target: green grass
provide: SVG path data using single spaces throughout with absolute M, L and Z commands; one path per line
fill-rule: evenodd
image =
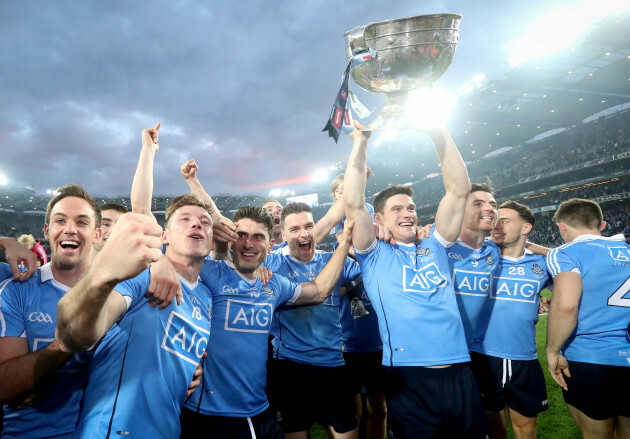
M 581 435 L 579 429 L 575 424 L 564 402 L 561 389 L 550 376 L 548 372 L 545 354 L 544 350 L 546 341 L 547 319 L 547 315 L 541 315 L 537 325 L 536 342 L 538 354 L 545 376 L 549 401 L 549 409 L 538 416 L 537 434 L 539 439 L 580 439 Z M 326 435 L 321 426 L 315 424 L 310 431 L 310 437 L 313 439 L 327 439 Z M 515 436 L 508 425 L 508 434 L 509 438 L 513 439 Z M 551 291 L 545 290 L 541 295 L 551 297 Z

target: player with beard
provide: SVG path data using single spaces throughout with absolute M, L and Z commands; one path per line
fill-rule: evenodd
M 492 273 L 499 263 L 500 252 L 498 247 L 490 240 L 486 239 L 495 225 L 497 217 L 497 204 L 494 198 L 494 192 L 490 184 L 473 183 L 470 194 L 467 200 L 463 223 L 456 243 L 448 249 L 448 259 L 461 317 L 465 332 L 468 346 L 472 347 L 475 328 L 482 309 L 488 298 L 492 284 Z
M 285 304 L 317 304 L 326 300 L 333 290 L 343 270 L 350 244 L 351 223 L 348 227 L 347 238 L 338 248 L 324 269 L 310 282 L 298 284 L 289 281 L 280 275 L 274 274 L 268 284 L 264 284 L 257 278 L 261 266 L 272 246 L 273 219 L 266 210 L 260 207 L 246 206 L 238 210 L 234 217 L 237 239 L 231 243 L 233 262 L 207 260 L 200 274 L 202 281 L 212 290 L 213 304 L 213 314 L 209 343 L 208 356 L 204 363 L 204 377 L 200 388 L 190 398 L 182 412 L 182 438 L 215 437 L 242 437 L 275 438 L 282 437 L 275 415 L 270 409 L 265 391 L 266 377 L 267 341 L 273 314 L 278 307 Z
M 315 422 L 332 427 L 332 437 L 355 438 L 357 434 L 357 424 L 354 398 L 343 356 L 343 341 L 339 316 L 340 295 L 338 286 L 358 279 L 360 275 L 359 266 L 349 257 L 345 262 L 343 271 L 331 295 L 319 305 L 304 307 L 285 307 L 276 312 L 271 331 L 273 335 L 273 360 L 271 370 L 271 392 L 273 405 L 280 413 L 280 425 L 287 438 L 306 438 L 310 427 Z M 282 234 L 288 245 L 282 249 L 267 256 L 264 264 L 275 273 L 297 282 L 310 282 L 319 274 L 334 255 L 315 250 L 315 224 L 310 206 L 304 203 L 290 203 L 284 209 L 281 216 Z
M 274 251 L 287 245 L 282 233 L 281 221 L 281 217 L 283 209 L 282 205 L 278 201 L 274 199 L 266 199 L 263 203 L 262 208 L 268 211 L 274 220 L 273 236 L 274 242 L 273 251 Z
M 535 335 L 541 299 L 540 292 L 551 283 L 544 257 L 534 254 L 525 248 L 526 239 L 535 224 L 535 216 L 528 207 L 513 201 L 506 201 L 499 207 L 497 224 L 492 232 L 492 240 L 500 248 L 501 254 L 498 266 L 492 274 L 491 292 L 482 309 L 476 326 L 471 355 L 473 372 L 479 386 L 492 431 L 492 438 L 507 438 L 506 411 L 507 410 L 516 439 L 536 439 L 537 415 L 548 408 L 545 378 L 537 356 Z
M 4 405 L 4 425 L 3 438 L 39 438 L 66 437 L 72 434 L 76 423 L 88 367 L 90 354 L 73 355 L 63 351 L 55 337 L 55 328 L 58 301 L 70 288 L 75 286 L 91 264 L 92 245 L 100 238 L 100 211 L 98 205 L 81 186 L 72 184 L 59 188 L 48 204 L 45 218 L 44 233 L 51 247 L 51 261 L 39 269 L 35 275 L 22 284 L 14 281 L 3 284 L 0 294 L 0 400 Z

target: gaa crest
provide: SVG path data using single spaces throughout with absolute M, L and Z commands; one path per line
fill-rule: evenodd
M 533 264 L 532 269 L 532 271 L 536 274 L 540 275 L 544 274 L 544 272 L 538 264 Z

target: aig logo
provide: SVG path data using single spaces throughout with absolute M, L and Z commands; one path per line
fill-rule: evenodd
M 268 333 L 273 313 L 273 305 L 270 303 L 260 303 L 229 299 L 227 305 L 225 319 L 225 330 L 241 332 L 262 333 Z
M 410 292 L 430 293 L 434 291 L 446 282 L 446 278 L 441 273 L 435 263 L 431 263 L 419 270 L 417 270 L 409 266 L 403 266 L 403 291 Z
M 630 248 L 621 246 L 616 247 L 609 247 L 608 249 L 613 259 L 618 262 L 623 262 L 627 263 L 630 262 Z
M 500 277 L 493 279 L 493 290 L 490 298 L 505 300 L 509 300 L 534 303 L 536 300 L 537 294 L 540 290 L 540 282 L 532 279 L 525 280 L 521 278 Z
M 49 323 L 53 323 L 53 321 L 50 315 L 46 313 L 42 312 L 31 312 L 33 313 L 29 314 L 28 320 L 32 322 Z
M 209 333 L 209 324 L 204 328 L 194 324 L 185 317 L 173 311 L 169 317 L 164 336 L 161 344 L 161 348 L 182 359 L 196 366 L 204 353 L 208 342 Z
M 453 280 L 456 293 L 463 295 L 487 296 L 489 292 L 491 284 L 491 274 L 487 272 L 480 272 L 455 269 L 453 273 Z

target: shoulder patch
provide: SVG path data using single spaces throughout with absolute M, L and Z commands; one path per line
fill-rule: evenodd
M 491 254 L 488 254 L 488 255 L 485 260 L 485 261 L 488 265 L 492 265 L 494 263 L 494 259 Z
M 416 250 L 416 254 L 421 257 L 427 256 L 430 253 L 430 249 L 428 248 L 418 247 Z
M 265 285 L 262 286 L 262 290 L 265 294 L 269 295 L 273 295 L 274 293 L 274 292 L 269 286 Z

